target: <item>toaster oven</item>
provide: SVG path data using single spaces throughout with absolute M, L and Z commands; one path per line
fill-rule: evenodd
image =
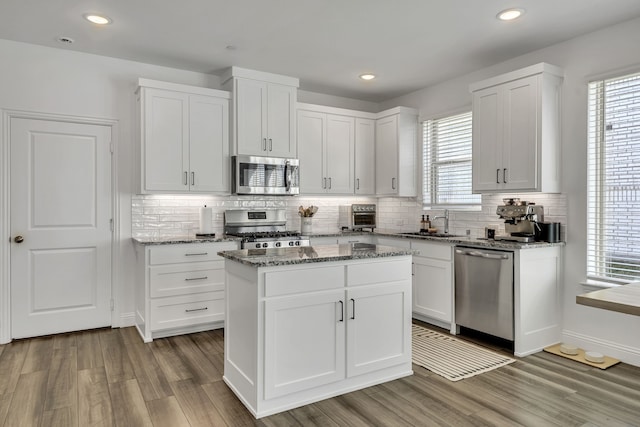
M 372 232 L 376 225 L 376 204 L 353 204 L 351 205 L 347 205 L 339 206 L 339 227 L 344 230 L 355 230 L 370 229 Z

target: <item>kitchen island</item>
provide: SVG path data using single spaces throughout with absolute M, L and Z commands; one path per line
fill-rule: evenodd
M 330 245 L 275 249 L 249 249 L 219 252 L 225 259 L 226 283 L 226 297 L 224 381 L 256 418 L 262 417 L 412 374 L 411 361 L 411 264 L 413 251 L 401 248 L 368 244 Z

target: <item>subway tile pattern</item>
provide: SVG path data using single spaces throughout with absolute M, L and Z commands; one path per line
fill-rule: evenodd
M 383 198 L 365 197 L 330 197 L 326 196 L 312 197 L 305 196 L 292 197 L 179 195 L 133 195 L 132 200 L 132 238 L 166 238 L 192 236 L 199 230 L 199 208 L 206 205 L 213 208 L 212 229 L 219 236 L 223 231 L 223 215 L 225 210 L 243 208 L 286 208 L 287 226 L 288 230 L 300 230 L 300 220 L 297 207 L 314 205 L 319 207 L 313 221 L 313 233 L 332 233 L 339 230 L 338 217 L 339 206 L 357 203 L 377 203 L 377 227 L 389 231 L 419 231 L 421 214 L 428 214 L 432 218 L 443 213 L 442 210 L 423 211 L 420 198 L 387 197 Z M 504 224 L 495 213 L 496 207 L 502 203 L 502 198 L 515 197 L 544 206 L 545 222 L 561 222 L 564 237 L 567 220 L 567 203 L 565 194 L 523 194 L 486 194 L 482 196 L 482 209 L 475 211 L 450 211 L 450 234 L 466 235 L 468 230 L 470 237 L 483 237 L 485 227 L 495 228 L 498 233 L 504 232 Z M 443 219 L 432 221 L 433 226 L 442 231 Z

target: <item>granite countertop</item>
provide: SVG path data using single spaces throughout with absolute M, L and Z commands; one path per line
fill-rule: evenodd
M 590 292 L 576 297 L 576 303 L 578 304 L 634 315 L 640 315 L 640 281 L 628 284 Z
M 220 237 L 213 237 L 197 238 L 194 236 L 172 237 L 158 238 L 131 238 L 136 244 L 145 245 L 163 245 L 180 244 L 203 243 L 210 243 L 234 241 L 240 241 L 240 238 L 232 236 L 221 235 Z
M 247 249 L 219 252 L 218 255 L 230 260 L 254 267 L 268 267 L 310 263 L 365 259 L 385 257 L 414 255 L 416 251 L 400 248 L 381 245 L 356 243 L 358 244 L 327 245 L 287 248 L 255 249 Z
M 383 236 L 395 238 L 414 240 L 420 240 L 432 242 L 440 242 L 482 248 L 507 249 L 508 250 L 538 248 L 554 246 L 565 246 L 564 242 L 551 243 L 541 242 L 522 243 L 461 236 L 452 235 L 445 237 L 438 237 L 426 235 L 408 235 L 397 231 L 387 230 L 377 230 L 373 232 L 367 231 L 338 231 L 331 233 L 313 233 L 304 236 L 309 238 L 320 237 L 335 237 L 362 236 Z M 159 245 L 201 243 L 236 241 L 241 241 L 240 237 L 221 235 L 210 238 L 197 238 L 193 236 L 158 238 L 133 238 L 134 242 L 141 245 Z

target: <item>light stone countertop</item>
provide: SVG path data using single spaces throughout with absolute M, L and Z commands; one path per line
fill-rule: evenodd
M 414 255 L 417 251 L 389 246 L 361 243 L 354 244 L 334 245 L 323 245 L 302 247 L 261 249 L 247 249 L 219 252 L 218 255 L 230 260 L 254 267 L 267 267 L 291 265 L 309 263 L 329 262 L 351 260 Z
M 164 245 L 181 244 L 204 243 L 214 243 L 219 242 L 240 241 L 241 238 L 233 236 L 228 236 L 224 235 L 213 237 L 196 238 L 195 236 L 174 237 L 158 238 L 131 238 L 135 243 L 141 245 Z

